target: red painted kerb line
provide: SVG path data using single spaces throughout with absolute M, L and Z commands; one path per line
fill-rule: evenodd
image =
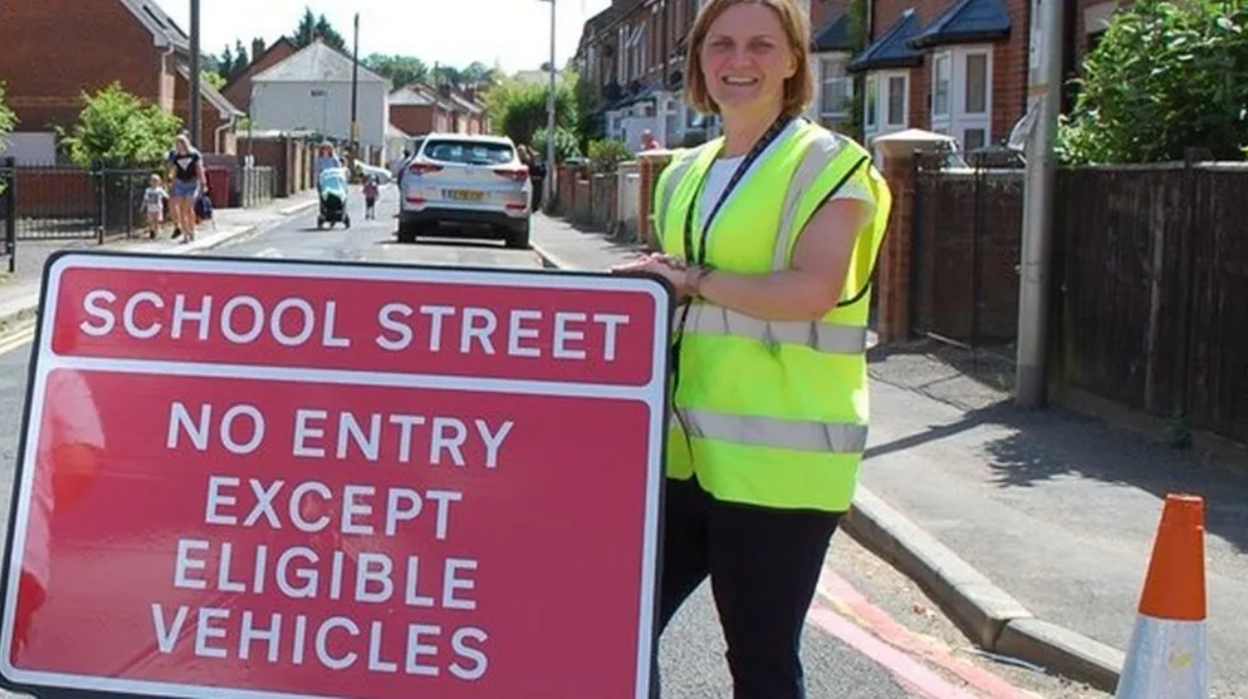
M 905 684 L 935 699 L 972 696 L 951 685 L 915 661 L 914 657 L 922 658 L 956 675 L 976 690 L 996 699 L 1030 699 L 1034 697 L 990 672 L 959 659 L 928 641 L 917 636 L 867 599 L 847 581 L 826 566 L 818 586 L 826 596 L 848 606 L 879 638 L 817 602 L 809 618 L 819 627 L 853 646 L 890 671 Z
M 888 670 L 907 687 L 931 699 L 977 699 L 975 696 L 951 685 L 933 672 L 898 649 L 880 640 L 868 632 L 816 601 L 808 615 L 808 619 L 821 629 L 843 641 Z

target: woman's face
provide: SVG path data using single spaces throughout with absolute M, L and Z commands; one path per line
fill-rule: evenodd
M 777 12 L 767 6 L 756 3 L 741 3 L 729 7 L 711 25 L 701 49 L 700 57 L 709 95 L 724 113 L 772 109 L 783 102 L 785 81 L 796 73 L 796 62 Z

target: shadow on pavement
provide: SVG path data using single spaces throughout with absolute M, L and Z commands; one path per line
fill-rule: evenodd
M 995 426 L 991 433 L 1008 435 L 984 441 L 978 448 L 992 475 L 987 484 L 1000 488 L 1030 488 L 1044 482 L 1085 478 L 1104 484 L 1134 487 L 1162 499 L 1170 492 L 1196 493 L 1206 500 L 1206 531 L 1230 543 L 1239 553 L 1248 552 L 1248 476 L 1196 451 L 1168 446 L 1159 434 L 1153 439 L 1093 418 L 1055 407 L 1035 412 L 1016 407 L 1010 394 L 998 388 L 1004 381 L 991 378 L 995 374 L 1012 372 L 1012 363 L 984 352 L 972 360 L 968 351 L 937 347 L 932 343 L 915 343 L 872 351 L 871 378 L 958 408 L 962 416 L 956 421 L 928 426 L 928 430 L 867 449 L 868 458 L 899 452 L 958 436 L 982 426 Z M 1114 503 L 1110 497 L 1102 504 L 1112 511 Z M 948 355 L 961 353 L 957 361 L 947 361 Z M 976 363 L 978 373 L 967 370 L 970 362 Z M 1086 502 L 1096 502 L 1099 496 L 1089 495 Z

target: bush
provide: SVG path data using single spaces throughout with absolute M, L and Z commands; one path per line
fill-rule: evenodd
M 182 128 L 181 120 L 153 104 L 145 104 L 135 96 L 125 92 L 116 82 L 92 96 L 83 95 L 84 106 L 77 123 L 68 134 L 61 130 L 62 144 L 67 148 L 70 159 L 79 167 L 90 167 L 95 163 L 115 169 L 159 166 L 173 146 L 173 141 Z
M 6 91 L 6 87 L 4 82 L 0 79 L 0 151 L 4 151 L 7 146 L 7 135 L 11 133 L 15 129 L 18 122 L 15 114 L 6 105 L 5 101 Z M 3 193 L 5 186 L 4 182 L 0 180 L 0 193 Z
M 15 130 L 18 121 L 14 112 L 7 107 L 5 99 L 6 97 L 6 85 L 3 80 L 0 80 L 0 151 L 4 150 L 7 145 L 6 137 Z
M 1061 124 L 1057 145 L 1059 156 L 1069 164 L 1153 162 L 1183 159 L 1186 148 L 1207 148 L 1216 159 L 1241 159 L 1248 142 L 1248 119 L 1244 119 L 1248 95 L 1248 81 L 1242 78 L 1248 70 L 1248 9 L 1241 3 L 1225 3 L 1215 0 L 1194 0 L 1182 3 L 1142 0 L 1118 12 L 1096 50 L 1085 59 L 1078 100 L 1070 118 Z
M 557 163 L 562 163 L 569 159 L 581 157 L 577 135 L 572 129 L 564 127 L 558 127 L 555 133 L 555 151 Z M 547 151 L 546 130 L 544 127 L 536 130 L 533 134 L 530 146 L 544 158 Z
M 589 141 L 588 150 L 588 156 L 593 172 L 605 173 L 614 172 L 620 163 L 632 160 L 635 156 L 627 144 L 619 140 L 610 139 Z

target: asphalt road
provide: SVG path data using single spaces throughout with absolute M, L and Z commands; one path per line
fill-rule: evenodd
M 821 595 L 805 632 L 804 649 L 810 699 L 883 699 L 915 696 L 939 699 L 962 697 L 1075 697 L 1094 696 L 1040 674 L 998 666 L 973 656 L 964 638 L 910 582 L 863 550 L 844 534 L 838 534 L 830 555 Z M 532 251 L 506 250 L 501 243 L 460 240 L 423 241 L 413 246 L 394 243 L 394 202 L 382 201 L 376 221 L 364 221 L 361 201 L 354 199 L 351 229 L 316 230 L 314 211 L 295 218 L 276 230 L 211 251 L 212 255 L 322 260 L 370 260 L 387 262 L 469 266 L 541 267 L 540 258 Z M 723 658 L 724 646 L 708 585 L 704 585 L 675 619 L 660 644 L 665 699 L 717 699 L 731 696 L 731 681 Z M 20 422 L 24 402 L 29 345 L 5 348 L 0 340 L 0 506 L 6 523 Z M 1023 694 L 1001 677 L 1037 694 Z

